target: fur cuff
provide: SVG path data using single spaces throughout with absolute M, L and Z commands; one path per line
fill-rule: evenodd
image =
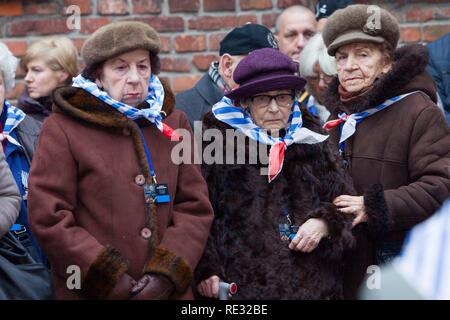
M 144 270 L 144 273 L 151 273 L 160 274 L 165 276 L 169 278 L 173 283 L 175 287 L 176 294 L 180 295 L 184 293 L 190 285 L 192 281 L 193 277 L 193 273 L 188 263 L 182 258 L 177 256 L 172 252 L 166 249 L 161 247 L 157 247 L 154 252 L 151 258 L 147 263 Z
M 364 194 L 364 202 L 366 213 L 368 217 L 367 225 L 369 233 L 374 240 L 378 240 L 382 238 L 387 232 L 391 223 L 389 216 L 387 205 L 384 195 L 384 191 L 381 184 L 374 184 L 367 189 Z
M 315 251 L 323 258 L 329 260 L 340 260 L 344 251 L 353 247 L 355 241 L 351 229 L 351 220 L 337 210 L 336 206 L 330 203 L 321 203 L 321 206 L 311 211 L 305 219 L 305 223 L 309 218 L 319 218 L 325 220 L 328 226 L 329 236 L 322 239 Z
M 81 291 L 82 295 L 89 299 L 103 299 L 109 294 L 116 284 L 119 279 L 128 271 L 128 262 L 117 250 L 107 245 L 100 253 L 90 267 L 88 272 L 83 282 Z

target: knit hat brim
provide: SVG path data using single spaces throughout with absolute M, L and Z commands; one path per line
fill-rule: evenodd
M 380 44 L 386 41 L 383 37 L 379 36 L 372 36 L 360 31 L 354 31 L 339 36 L 328 46 L 327 50 L 329 55 L 334 56 L 336 52 L 339 48 L 343 46 L 351 43 L 362 42 L 371 42 Z
M 276 90 L 282 90 L 286 89 L 297 90 L 302 90 L 306 84 L 306 80 L 298 76 L 294 75 L 280 75 L 276 76 L 268 74 L 270 75 L 248 82 L 241 86 L 226 93 L 225 96 L 233 100 L 238 100 L 250 97 L 256 94 Z

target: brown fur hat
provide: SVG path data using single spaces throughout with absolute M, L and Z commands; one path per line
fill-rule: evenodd
M 157 32 L 151 27 L 145 23 L 133 21 L 124 21 L 111 23 L 100 28 L 91 35 L 91 36 L 84 44 L 81 51 L 81 55 L 87 67 L 102 62 L 123 53 L 137 49 L 145 49 L 155 54 L 159 53 L 161 44 Z
M 387 42 L 395 49 L 399 39 L 399 24 L 395 17 L 386 10 L 374 5 L 373 6 L 357 4 L 335 11 L 329 18 L 324 28 L 322 35 L 329 54 L 334 56 L 339 47 L 350 43 L 361 42 L 371 42 L 380 43 Z

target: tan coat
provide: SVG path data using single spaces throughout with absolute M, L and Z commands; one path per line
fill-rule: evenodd
M 0 145 L 0 238 L 5 234 L 14 223 L 18 217 L 21 203 L 21 198 L 18 189 L 4 155 L 3 149 Z

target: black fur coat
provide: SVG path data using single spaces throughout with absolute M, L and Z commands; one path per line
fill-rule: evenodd
M 269 185 L 266 175 L 260 175 L 261 164 L 203 165 L 203 172 L 208 185 L 211 201 L 215 211 L 215 218 L 206 249 L 196 271 L 196 283 L 215 275 L 228 282 L 236 282 L 239 288 L 235 299 L 342 299 L 342 252 L 353 245 L 353 237 L 350 230 L 350 223 L 331 203 L 336 196 L 343 194 L 353 194 L 353 188 L 338 160 L 337 152 L 328 140 L 323 143 L 311 145 L 301 144 L 293 144 L 286 151 L 282 172 Z M 300 225 L 310 218 L 323 218 L 329 225 L 330 237 L 322 240 L 317 248 L 311 253 L 302 253 L 289 250 L 287 242 L 281 241 L 278 229 L 283 206 L 287 208 L 295 225 Z M 205 115 L 203 122 L 204 129 L 216 128 L 223 132 L 231 127 L 219 121 L 210 112 Z M 309 114 L 304 112 L 303 120 L 306 127 L 317 132 L 322 132 L 319 124 Z M 245 152 L 249 152 L 248 139 Z

